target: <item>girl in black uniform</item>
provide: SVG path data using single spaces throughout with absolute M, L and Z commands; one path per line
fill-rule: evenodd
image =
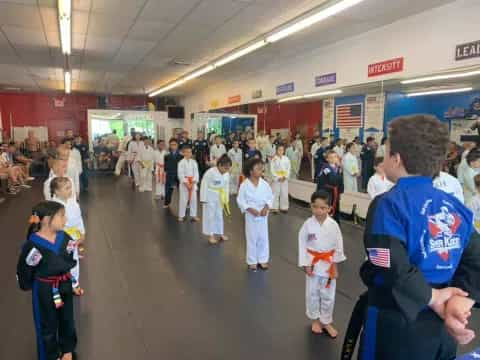
M 32 290 L 32 297 L 34 321 L 37 338 L 38 360 L 71 360 L 76 346 L 77 340 L 74 321 L 72 283 L 70 271 L 77 263 L 73 258 L 74 242 L 63 230 L 66 222 L 64 205 L 50 201 L 39 202 L 33 209 L 26 241 L 23 246 L 17 265 L 17 276 L 20 288 L 24 290 Z

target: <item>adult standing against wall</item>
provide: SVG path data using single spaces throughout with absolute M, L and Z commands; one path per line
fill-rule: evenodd
M 366 143 L 363 147 L 360 155 L 362 162 L 362 189 L 366 189 L 370 178 L 374 173 L 374 163 L 376 151 L 375 140 L 373 137 L 368 137 Z

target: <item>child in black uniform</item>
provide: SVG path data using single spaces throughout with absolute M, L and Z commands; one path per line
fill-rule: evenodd
M 24 290 L 32 290 L 32 297 L 34 321 L 37 338 L 38 360 L 71 360 L 77 343 L 77 339 L 74 321 L 72 283 L 70 271 L 77 263 L 73 258 L 74 242 L 63 230 L 66 222 L 65 209 L 62 204 L 50 201 L 45 201 L 36 205 L 33 209 L 26 241 L 23 246 L 17 266 L 17 276 L 20 288 Z
M 172 138 L 169 142 L 169 153 L 165 157 L 164 163 L 166 175 L 165 193 L 165 197 L 164 208 L 168 208 L 171 202 L 171 199 L 174 188 L 178 187 L 178 163 L 183 157 L 180 153 L 178 149 L 179 145 L 176 139 Z
M 317 177 L 317 191 L 322 190 L 327 191 L 330 195 L 332 206 L 331 215 L 337 223 L 339 223 L 340 215 L 340 194 L 344 192 L 343 173 L 339 163 L 338 155 L 333 150 L 329 150 L 326 155 L 327 164 L 322 168 Z

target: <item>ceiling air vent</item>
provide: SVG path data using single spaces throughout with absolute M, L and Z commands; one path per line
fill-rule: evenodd
M 192 64 L 191 62 L 186 60 L 180 59 L 171 59 L 173 60 L 169 63 L 172 65 L 181 66 L 191 66 Z

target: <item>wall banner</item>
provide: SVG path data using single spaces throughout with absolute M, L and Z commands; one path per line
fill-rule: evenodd
M 392 73 L 401 72 L 404 70 L 404 57 L 388 60 L 381 62 L 368 65 L 368 77 L 372 77 L 377 76 L 384 75 Z
M 476 41 L 459 45 L 456 46 L 456 52 L 455 57 L 456 61 L 480 57 L 480 40 L 479 40 L 477 41 Z
M 295 90 L 294 82 L 290 82 L 290 83 L 283 84 L 276 87 L 276 95 L 280 95 L 286 93 L 294 92 Z

